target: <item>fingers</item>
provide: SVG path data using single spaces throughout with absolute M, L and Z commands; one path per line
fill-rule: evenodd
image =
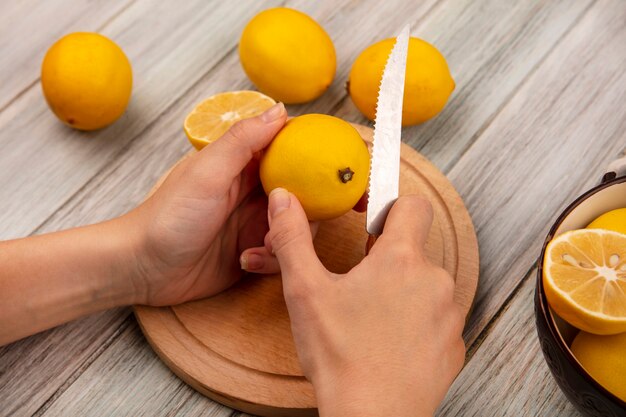
M 280 266 L 277 258 L 273 253 L 269 232 L 265 237 L 264 246 L 249 248 L 243 251 L 240 257 L 241 268 L 248 272 L 263 274 L 275 274 L 280 272 Z M 319 222 L 310 222 L 309 225 L 312 237 L 314 238 L 319 227 Z
M 285 285 L 296 278 L 299 282 L 309 276 L 313 276 L 320 272 L 325 271 L 314 250 L 309 222 L 303 209 L 296 197 L 284 189 L 278 188 L 270 192 L 268 209 L 270 226 L 269 237 L 269 242 L 274 253 L 279 261 Z
M 410 242 L 415 245 L 420 249 L 424 248 L 433 220 L 433 209 L 431 203 L 427 200 L 421 197 L 414 195 L 400 196 L 392 207 L 386 220 L 381 239 L 392 244 L 398 241 Z
M 243 251 L 240 257 L 241 268 L 248 272 L 263 274 L 273 274 L 281 272 L 278 260 L 272 253 L 268 251 L 266 247 L 256 247 L 254 248 L 250 248 Z
M 198 153 L 198 164 L 202 171 L 199 175 L 209 178 L 223 178 L 226 183 L 230 184 L 234 178 L 238 176 L 259 151 L 265 148 L 284 125 L 287 117 L 286 109 L 282 103 L 278 103 L 260 115 L 249 119 L 241 120 L 235 124 L 220 138 L 207 146 Z

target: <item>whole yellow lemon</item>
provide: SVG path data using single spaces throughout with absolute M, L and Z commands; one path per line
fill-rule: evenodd
M 260 163 L 260 176 L 264 190 L 268 194 L 275 188 L 285 188 L 296 196 L 301 203 L 310 221 L 323 220 L 338 217 L 352 209 L 364 193 L 368 184 L 370 160 L 369 152 L 365 143 L 355 128 L 348 123 L 336 117 L 319 114 L 309 114 L 290 119 L 265 151 Z
M 592 229 L 602 229 L 615 231 L 621 233 L 626 234 L 626 208 L 619 209 L 613 210 L 602 215 L 597 218 L 586 227 Z
M 319 97 L 332 83 L 336 69 L 336 58 L 334 46 L 329 36 L 317 22 L 305 14 L 292 9 L 280 7 L 266 10 L 256 15 L 245 27 L 240 40 L 239 49 L 240 60 L 244 70 L 250 79 L 260 91 L 279 101 L 286 103 L 304 103 Z
M 442 54 L 432 45 L 420 39 L 411 37 L 409 41 L 403 105 L 402 126 L 422 123 L 437 115 L 444 107 L 455 86 L 446 61 Z M 389 55 L 395 43 L 395 38 L 390 38 L 379 42 L 368 47 L 358 56 L 353 65 L 349 76 L 348 91 L 356 107 L 370 120 L 374 120 L 376 112 L 376 103 L 383 72 Z
M 626 402 L 626 333 L 609 336 L 603 336 L 587 333 L 581 331 L 574 340 L 571 347 L 572 352 L 577 359 L 589 374 L 601 385 L 620 399 Z
M 121 116 L 125 110 L 130 98 L 132 87 L 132 70 L 128 59 L 119 46 L 106 37 L 96 33 L 77 32 L 65 36 L 52 45 L 44 57 L 41 73 L 41 82 L 45 98 L 52 111 L 61 121 L 74 128 L 82 130 L 95 130 L 109 125 Z

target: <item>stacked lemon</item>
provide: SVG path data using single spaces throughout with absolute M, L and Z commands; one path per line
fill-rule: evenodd
M 559 316 L 580 330 L 571 347 L 573 353 L 589 374 L 608 390 L 626 402 L 626 317 L 626 208 L 606 213 L 595 220 L 585 229 L 570 231 L 559 236 L 549 243 L 546 252 L 543 273 L 543 282 L 550 306 Z

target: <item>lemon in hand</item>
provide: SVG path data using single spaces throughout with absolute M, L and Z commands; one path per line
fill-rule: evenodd
M 96 33 L 77 32 L 65 36 L 52 45 L 45 55 L 41 70 L 41 83 L 44 95 L 50 108 L 61 121 L 74 128 L 84 130 L 95 130 L 111 124 L 123 114 L 129 101 L 132 88 L 132 73 L 131 66 L 126 56 L 119 46 L 106 37 Z
M 557 237 L 547 245 L 543 269 L 543 282 L 547 299 L 552 309 L 561 317 L 574 326 L 587 332 L 602 335 L 607 335 L 626 332 L 626 235 L 611 231 L 591 229 L 569 231 Z
M 409 42 L 405 80 L 405 87 L 403 105 L 402 126 L 422 123 L 437 115 L 444 107 L 455 86 L 446 61 L 442 54 L 432 45 L 418 38 L 411 37 Z M 356 107 L 370 120 L 374 120 L 379 87 L 388 57 L 395 43 L 395 38 L 381 41 L 368 47 L 358 56 L 353 65 L 349 76 L 348 91 Z
M 268 195 L 274 188 L 285 188 L 296 196 L 302 204 L 309 220 L 323 220 L 338 217 L 352 209 L 365 192 L 369 177 L 370 158 L 366 144 L 354 127 L 339 118 L 318 114 L 310 114 L 293 118 L 287 122 L 266 150 L 260 164 L 260 176 L 264 189 Z
M 221 92 L 202 101 L 189 113 L 184 122 L 183 128 L 191 144 L 198 150 L 219 138 L 236 122 L 243 119 L 257 116 L 277 103 L 273 100 L 257 91 L 243 91 Z
M 602 336 L 580 332 L 573 341 L 571 348 L 573 354 L 589 374 L 601 385 L 620 399 L 626 402 L 626 333 L 609 336 Z
M 586 227 L 589 229 L 599 229 L 610 230 L 626 234 L 626 208 L 619 209 L 613 210 L 602 215 L 597 218 Z
M 320 96 L 332 83 L 336 68 L 336 58 L 334 46 L 329 36 L 317 22 L 305 14 L 293 9 L 280 7 L 266 10 L 256 15 L 244 28 L 239 45 L 240 60 L 245 72 L 259 90 L 276 100 L 291 104 L 308 102 Z

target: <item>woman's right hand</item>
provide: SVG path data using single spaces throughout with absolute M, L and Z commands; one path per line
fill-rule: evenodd
M 429 263 L 424 254 L 424 246 L 432 221 L 432 207 L 427 201 L 416 196 L 400 197 L 389 213 L 383 233 L 362 262 L 345 275 L 332 274 L 325 269 L 315 254 L 306 215 L 295 196 L 282 189 L 272 191 L 269 200 L 269 215 L 270 229 L 266 241 L 277 257 L 282 271 L 284 291 L 299 359 L 305 374 L 314 386 L 321 415 L 398 416 L 432 415 L 463 365 L 465 350 L 462 334 L 464 315 L 460 307 L 453 301 L 454 281 L 446 271 Z

